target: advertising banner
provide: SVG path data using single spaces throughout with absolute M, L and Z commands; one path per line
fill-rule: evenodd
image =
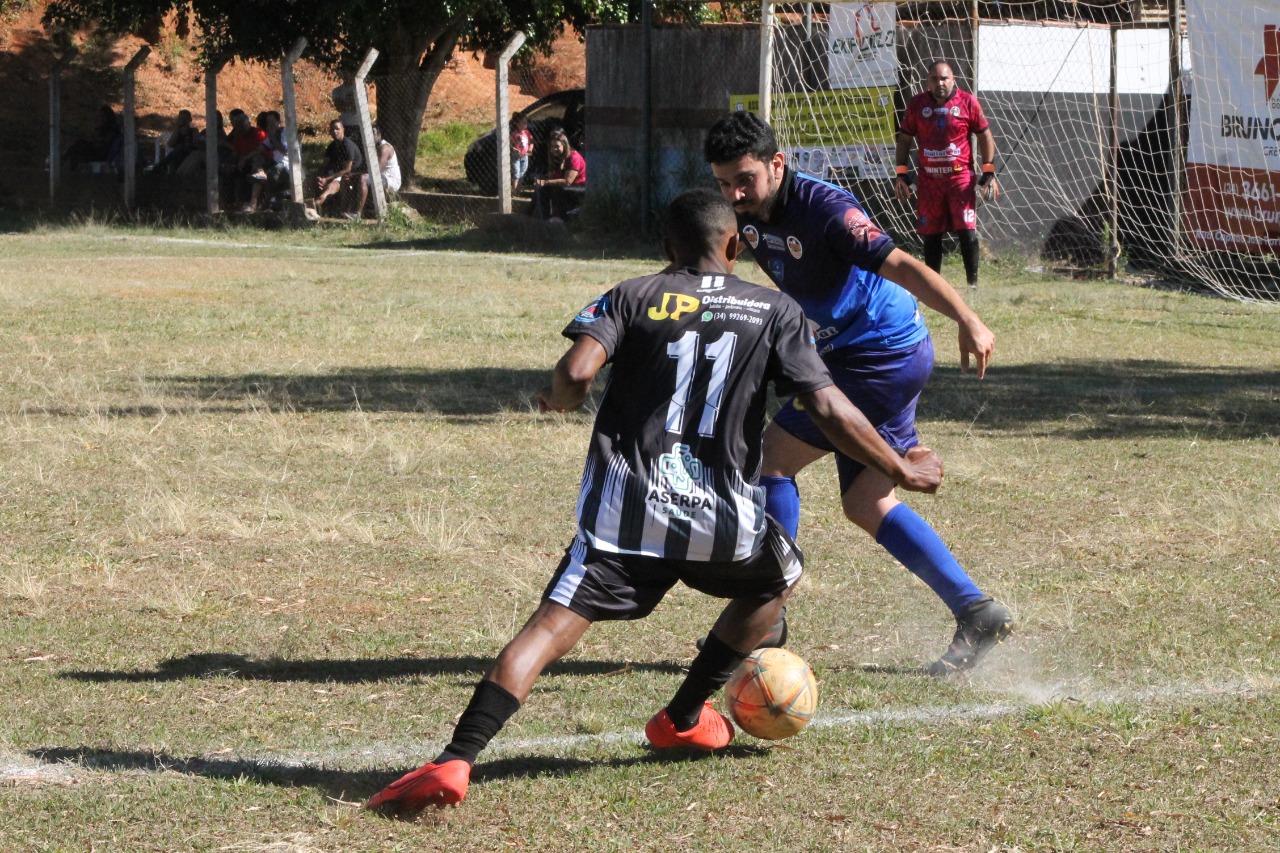
M 1187 16 L 1193 75 L 1187 161 L 1187 187 L 1184 208 L 1186 230 L 1192 243 L 1204 248 L 1254 254 L 1280 254 L 1280 7 L 1280 0 L 1187 0 Z

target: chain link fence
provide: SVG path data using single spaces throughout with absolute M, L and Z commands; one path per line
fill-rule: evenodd
M 498 175 L 499 151 L 496 85 L 491 75 L 455 73 L 446 87 L 437 80 L 428 97 L 424 73 L 370 76 L 376 120 L 385 139 L 395 146 L 404 180 L 400 199 L 426 217 L 443 221 L 475 220 L 499 210 L 499 179 L 511 181 L 514 175 Z M 545 173 L 545 140 L 553 129 L 564 128 L 579 151 L 584 143 L 584 90 L 555 91 L 556 77 L 540 72 L 536 64 L 518 60 L 509 69 L 508 97 L 511 113 L 525 113 L 535 142 L 523 177 L 514 187 L 514 211 L 528 210 L 534 178 Z

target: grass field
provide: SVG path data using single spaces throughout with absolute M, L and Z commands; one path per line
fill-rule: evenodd
M 1280 476 L 1280 311 L 1152 288 L 988 271 L 974 303 L 998 337 L 996 362 L 983 383 L 959 374 L 954 331 L 932 315 L 939 362 L 921 409 L 921 432 L 949 465 L 938 496 L 911 496 L 981 585 L 1016 610 L 1019 632 L 972 677 L 936 682 L 919 673 L 944 647 L 953 625 L 935 597 L 839 516 L 830 462 L 804 472 L 801 541 L 810 562 L 791 607 L 792 644 L 821 679 L 819 720 L 796 738 L 773 746 L 743 736 L 724 754 L 692 761 L 656 757 L 642 746 L 642 725 L 669 697 L 719 605 L 679 589 L 645 622 L 594 627 L 574 654 L 549 674 L 480 762 L 466 803 L 416 824 L 392 823 L 357 808 L 364 797 L 437 753 L 485 666 L 532 608 L 571 531 L 589 415 L 538 416 L 528 401 L 566 345 L 558 331 L 580 306 L 618 280 L 656 268 L 656 262 L 417 248 L 350 231 L 291 234 L 120 231 L 92 226 L 0 236 L 0 840 L 0 851 L 398 851 L 444 850 L 849 851 L 1253 851 L 1280 848 Z

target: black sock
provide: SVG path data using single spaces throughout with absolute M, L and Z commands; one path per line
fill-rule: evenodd
M 479 682 L 468 706 L 461 716 L 455 728 L 452 741 L 434 762 L 438 764 L 450 760 L 461 759 L 473 764 L 479 754 L 520 706 L 519 700 L 500 685 L 486 679 Z
M 976 230 L 963 230 L 958 233 L 958 240 L 966 276 L 967 283 L 971 286 L 976 287 L 978 282 L 979 252 L 979 240 Z
M 704 702 L 717 690 L 723 686 L 746 657 L 722 641 L 712 633 L 707 636 L 702 649 L 694 660 L 686 677 L 666 709 L 677 731 L 687 731 L 697 724 Z
M 924 262 L 928 267 L 936 272 L 940 271 L 943 252 L 943 236 L 940 234 L 932 234 L 923 237 L 923 248 Z

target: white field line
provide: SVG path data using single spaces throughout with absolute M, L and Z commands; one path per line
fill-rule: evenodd
M 223 765 L 232 764 L 276 770 L 316 770 L 355 765 L 363 769 L 396 769 L 414 766 L 433 757 L 444 744 L 371 745 L 321 753 L 310 752 L 288 753 L 273 752 L 239 753 L 223 752 L 185 759 L 170 757 L 167 767 L 181 772 L 185 764 Z M 959 723 L 993 719 L 1023 712 L 1046 702 L 1005 700 L 989 703 L 866 711 L 842 711 L 837 709 L 817 715 L 809 727 L 816 729 L 855 729 L 859 727 Z M 1055 697 L 1049 701 L 1067 701 L 1083 705 L 1132 704 L 1159 705 L 1231 697 L 1258 697 L 1275 692 L 1277 684 L 1268 679 L 1209 685 L 1199 684 L 1159 685 L 1136 689 L 1093 690 L 1087 698 L 1074 695 L 1068 687 L 1039 688 L 1029 692 Z M 481 761 L 530 753 L 569 752 L 577 749 L 633 743 L 642 745 L 645 740 L 641 731 L 621 731 L 598 734 L 509 739 L 498 737 L 482 757 Z M 85 775 L 75 764 L 46 762 L 8 750 L 0 750 L 0 786 L 31 784 L 70 784 L 82 780 Z

